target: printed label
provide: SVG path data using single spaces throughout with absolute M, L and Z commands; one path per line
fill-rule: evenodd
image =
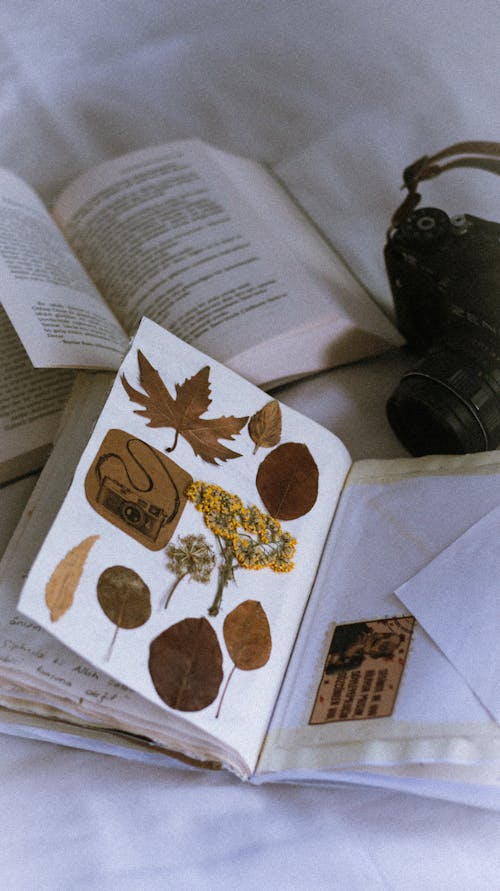
M 87 499 L 97 513 L 151 550 L 159 550 L 167 544 L 174 532 L 186 503 L 185 490 L 192 481 L 191 476 L 167 456 L 140 439 L 122 430 L 114 429 L 108 431 L 86 476 L 85 491 Z
M 384 717 L 389 716 L 393 711 L 399 686 L 407 657 L 415 619 L 411 615 L 393 618 L 341 624 L 335 627 L 309 723 L 314 724 Z

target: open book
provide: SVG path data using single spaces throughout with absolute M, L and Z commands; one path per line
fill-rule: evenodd
M 43 464 L 73 377 L 68 368 L 117 369 L 142 316 L 148 317 L 256 383 L 268 386 L 373 354 L 402 342 L 395 329 L 278 180 L 262 165 L 233 156 L 193 139 L 139 151 L 100 165 L 72 182 L 58 197 L 51 216 L 29 186 L 8 171 L 0 171 L 0 279 L 2 291 L 0 313 L 0 369 L 7 386 L 2 393 L 0 417 L 0 484 Z
M 61 434 L 1 563 L 0 679 L 3 729 L 36 733 L 55 740 L 167 763 L 171 753 L 204 766 L 223 766 L 253 782 L 365 783 L 498 807 L 499 728 L 489 708 L 398 594 L 399 588 L 499 502 L 500 462 L 497 454 L 352 463 L 344 446 L 332 433 L 275 400 L 238 375 L 145 318 L 116 376 L 82 373 L 66 409 Z

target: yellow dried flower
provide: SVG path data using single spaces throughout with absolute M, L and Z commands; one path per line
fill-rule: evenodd
M 238 566 L 248 569 L 259 570 L 267 567 L 276 572 L 287 572 L 293 569 L 296 541 L 288 532 L 284 532 L 279 521 L 262 511 L 255 504 L 245 507 L 239 497 L 214 484 L 197 481 L 190 484 L 185 493 L 187 497 L 202 514 L 206 525 L 217 536 L 222 558 L 219 568 L 219 585 L 215 599 L 209 611 L 211 615 L 218 615 L 224 586 L 234 578 L 234 571 Z

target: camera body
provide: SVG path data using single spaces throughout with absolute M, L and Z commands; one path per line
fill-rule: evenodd
M 433 452 L 462 453 L 496 448 L 500 440 L 500 224 L 468 215 L 451 218 L 442 210 L 429 207 L 415 210 L 390 229 L 384 252 L 386 267 L 394 301 L 397 325 L 412 350 L 424 356 L 423 362 L 413 371 L 407 372 L 387 405 L 388 418 L 396 434 L 412 454 L 419 455 Z
M 156 541 L 163 526 L 167 521 L 167 514 L 162 508 L 149 502 L 130 489 L 106 475 L 102 480 L 96 498 L 97 502 L 104 508 L 129 527 L 152 542 Z
M 492 357 L 498 353 L 497 342 L 500 325 L 500 225 L 467 214 L 451 218 L 442 210 L 432 207 L 417 209 L 390 232 L 384 252 L 387 272 L 394 301 L 397 326 L 411 348 L 420 353 L 427 349 L 451 326 L 464 327 L 464 337 L 475 336 L 494 342 Z M 467 349 L 467 339 L 462 346 Z

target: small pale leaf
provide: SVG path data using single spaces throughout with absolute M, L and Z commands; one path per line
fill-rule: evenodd
M 267 455 L 260 465 L 257 474 L 256 483 L 259 494 L 269 514 L 278 520 L 293 520 L 309 512 L 316 502 L 318 491 L 319 473 L 317 465 L 306 444 L 289 442 L 279 446 Z
M 265 611 L 258 601 L 248 600 L 238 605 L 225 619 L 223 627 L 224 638 L 230 656 L 237 668 L 246 671 L 259 669 L 267 663 L 271 654 L 272 642 L 269 624 Z
M 88 537 L 72 548 L 58 564 L 52 573 L 46 585 L 45 592 L 45 598 L 46 604 L 50 611 L 50 617 L 53 622 L 58 621 L 66 612 L 72 606 L 76 589 L 78 585 L 90 550 L 99 537 L 97 534 Z
M 254 454 L 259 447 L 270 448 L 275 446 L 280 442 L 282 427 L 282 419 L 280 403 L 276 400 L 272 400 L 267 403 L 251 417 L 248 426 L 248 431 L 251 438 L 255 445 Z
M 203 710 L 216 699 L 223 676 L 222 663 L 222 652 L 215 632 L 206 618 L 194 618 L 188 617 L 169 627 L 153 640 L 150 646 L 149 669 L 153 684 L 159 697 L 171 708 L 187 712 Z

